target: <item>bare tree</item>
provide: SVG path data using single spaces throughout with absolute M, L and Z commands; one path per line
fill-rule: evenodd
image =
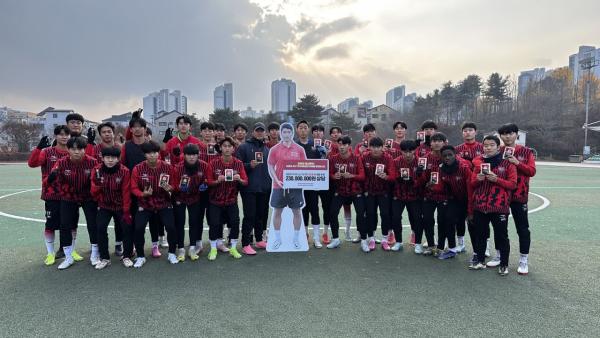
M 38 140 L 43 129 L 43 126 L 39 124 L 31 124 L 23 123 L 15 121 L 8 121 L 1 128 L 2 132 L 6 134 L 17 146 L 18 152 L 26 152 L 30 151 L 32 144 Z

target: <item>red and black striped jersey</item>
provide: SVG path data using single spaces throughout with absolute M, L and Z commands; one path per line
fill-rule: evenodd
M 456 155 L 461 158 L 468 161 L 471 165 L 471 169 L 473 169 L 472 164 L 473 159 L 483 154 L 483 145 L 477 141 L 472 143 L 464 143 L 459 145 L 455 147 Z
M 73 202 L 82 202 L 92 200 L 91 191 L 91 182 L 90 178 L 92 169 L 96 166 L 98 162 L 94 158 L 84 155 L 83 159 L 77 162 L 71 160 L 70 157 L 64 157 L 57 161 L 52 170 L 57 176 L 56 180 L 59 188 L 59 193 L 62 200 Z
M 443 191 L 447 194 L 448 198 L 467 203 L 470 207 L 470 203 L 472 196 L 470 181 L 472 172 L 471 169 L 471 163 L 467 161 L 459 161 L 457 157 L 459 162 L 457 171 L 453 173 L 447 173 L 443 170 L 440 170 L 440 180 Z M 469 214 L 472 214 L 472 210 L 469 208 Z
M 473 163 L 474 167 L 470 182 L 473 193 L 472 202 L 473 209 L 485 213 L 499 213 L 508 214 L 510 205 L 512 192 L 517 187 L 517 172 L 515 166 L 507 160 L 503 160 L 495 167 L 492 166 L 491 169 L 498 177 L 496 182 L 492 182 L 486 179 L 483 181 L 478 181 L 477 176 L 480 172 L 480 167 L 484 160 L 482 156 L 474 159 Z
M 416 148 L 415 152 L 415 156 L 418 157 L 426 157 L 431 153 L 431 149 L 430 145 L 429 145 L 423 141 L 422 141 L 420 145 Z
M 212 170 L 209 164 L 199 159 L 197 171 L 191 174 L 187 172 L 183 161 L 182 162 L 173 167 L 171 178 L 171 185 L 173 188 L 173 196 L 176 203 L 182 203 L 188 205 L 190 205 L 200 201 L 202 196 L 207 193 L 207 189 L 199 189 L 202 184 L 207 188 L 208 184 L 208 176 L 212 171 Z
M 364 183 L 365 192 L 374 196 L 387 194 L 391 183 L 395 181 L 396 174 L 392 157 L 388 153 L 384 152 L 379 158 L 374 157 L 370 151 L 364 154 L 362 159 L 365 175 L 365 185 Z M 385 181 L 375 174 L 377 165 L 384 165 L 384 171 L 387 175 Z
M 131 177 L 131 191 L 137 198 L 138 202 L 138 206 L 144 209 L 152 211 L 156 211 L 167 208 L 172 206 L 169 192 L 168 192 L 160 186 L 160 179 L 161 175 L 171 175 L 171 166 L 167 163 L 161 160 L 158 160 L 156 167 L 152 168 L 148 165 L 147 161 L 143 161 L 134 167 Z M 144 197 L 142 192 L 150 186 L 152 189 L 152 195 Z
M 203 146 L 199 146 L 200 148 L 199 155 L 199 159 L 205 162 L 210 164 L 211 161 L 219 157 L 221 155 L 217 153 L 215 148 L 215 144 L 204 144 L 203 142 Z M 209 150 L 211 150 L 211 153 L 209 153 Z
M 101 163 L 92 169 L 91 180 L 91 191 L 93 198 L 99 203 L 97 207 L 113 211 L 122 211 L 125 213 L 130 213 L 131 197 L 130 171 L 123 165 L 119 163 L 115 166 L 119 166 L 109 171 L 103 169 L 103 164 Z
M 28 160 L 28 164 L 30 168 L 41 167 L 42 179 L 42 185 L 41 200 L 60 200 L 60 196 L 57 182 L 56 181 L 51 184 L 47 184 L 46 178 L 58 160 L 69 155 L 68 150 L 62 150 L 56 147 L 51 147 L 41 150 L 36 148 L 32 152 Z
M 535 176 L 536 172 L 535 157 L 530 148 L 516 144 L 513 156 L 520 162 L 516 167 L 517 173 L 517 187 L 512 194 L 511 201 L 522 203 L 528 203 L 529 183 L 531 177 Z M 504 152 L 504 147 L 501 147 L 501 152 Z
M 431 179 L 431 172 L 440 172 L 441 157 L 432 152 L 431 152 L 426 156 L 427 160 L 427 166 L 426 168 L 418 179 L 420 184 L 423 188 L 424 193 L 424 197 L 426 200 L 439 201 L 443 201 L 448 199 L 448 197 L 440 187 L 441 183 L 438 179 L 438 184 L 434 185 L 429 188 L 426 187 L 426 185 Z
M 335 193 L 344 197 L 350 197 L 358 195 L 363 192 L 363 187 L 362 185 L 365 179 L 364 167 L 360 157 L 351 153 L 348 158 L 343 158 L 341 154 L 335 155 L 330 158 L 329 161 L 330 178 L 335 182 Z M 341 178 L 337 181 L 334 176 L 336 172 L 341 172 L 343 167 L 345 171 L 356 176 L 352 178 Z
M 417 170 L 417 157 L 413 158 L 409 163 L 404 157 L 400 156 L 393 160 L 396 173 L 396 179 L 394 185 L 394 198 L 403 201 L 408 202 L 423 199 L 423 187 L 419 183 L 416 172 Z M 408 177 L 402 177 L 402 172 L 404 169 L 408 169 Z
M 237 203 L 238 192 L 239 188 L 238 184 L 247 185 L 247 181 L 248 179 L 242 162 L 233 156 L 230 162 L 224 162 L 223 157 L 220 156 L 210 162 L 210 167 L 212 171 L 211 175 L 208 176 L 209 183 L 213 183 L 209 191 L 209 202 L 217 206 L 228 206 Z M 225 169 L 232 169 L 234 175 L 239 174 L 242 182 L 234 181 L 224 181 L 217 183 L 218 176 L 226 174 Z
M 102 162 L 102 155 L 101 150 L 105 147 L 103 143 L 98 143 L 100 144 L 95 145 L 91 148 L 86 148 L 86 154 L 91 157 L 95 158 L 98 162 Z M 114 145 L 120 148 L 122 147 L 116 144 Z
M 184 154 L 183 153 L 183 148 L 188 144 L 196 144 L 199 148 L 201 153 L 206 153 L 206 145 L 197 138 L 191 135 L 189 135 L 186 139 L 182 140 L 176 135 L 168 141 L 165 145 L 165 150 L 163 154 L 164 155 L 168 154 L 170 161 L 171 165 L 175 165 L 182 162 Z M 177 146 L 180 150 L 179 155 L 174 155 L 173 151 Z

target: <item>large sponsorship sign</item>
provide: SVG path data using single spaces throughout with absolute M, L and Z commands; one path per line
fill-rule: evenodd
M 283 188 L 286 189 L 323 190 L 329 190 L 329 163 L 327 159 L 307 159 L 305 160 L 289 160 L 284 163 L 283 176 Z

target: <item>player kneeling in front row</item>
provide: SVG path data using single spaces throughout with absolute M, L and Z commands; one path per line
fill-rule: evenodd
M 211 171 L 210 166 L 205 162 L 199 159 L 199 147 L 195 144 L 188 144 L 183 147 L 184 160 L 178 164 L 173 169 L 173 174 L 171 178 L 171 185 L 173 186 L 174 202 L 175 230 L 177 234 L 177 244 L 178 248 L 177 257 L 179 261 L 185 261 L 185 252 L 184 243 L 185 233 L 184 229 L 186 218 L 186 209 L 189 215 L 189 246 L 188 255 L 192 261 L 199 259 L 196 245 L 200 238 L 200 233 L 203 227 L 202 223 L 204 212 L 203 195 L 207 193 L 208 185 L 207 177 Z
M 209 207 L 208 212 L 209 236 L 211 248 L 208 257 L 209 260 L 215 260 L 217 256 L 219 242 L 223 232 L 223 224 L 226 223 L 230 229 L 229 235 L 231 246 L 228 253 L 233 257 L 237 259 L 241 258 L 241 254 L 238 252 L 236 247 L 238 242 L 240 221 L 239 216 L 239 209 L 237 203 L 239 184 L 247 185 L 248 183 L 243 163 L 239 160 L 232 156 L 234 151 L 235 143 L 232 138 L 227 136 L 218 143 L 218 151 L 221 155 L 211 161 L 210 166 L 212 172 L 208 177 L 208 182 L 211 187 L 209 190 Z
M 331 242 L 327 246 L 328 249 L 336 248 L 340 246 L 339 233 L 339 226 L 338 215 L 342 205 L 351 203 L 354 204 L 356 215 L 356 221 L 361 240 L 361 247 L 364 252 L 370 251 L 367 239 L 367 234 L 369 229 L 367 229 L 365 213 L 365 199 L 363 192 L 362 184 L 365 179 L 364 167 L 360 157 L 351 152 L 351 145 L 352 141 L 350 137 L 344 136 L 338 140 L 339 154 L 330 157 L 329 162 L 330 177 L 335 183 L 335 188 L 332 199 L 330 210 L 332 238 Z
M 517 174 L 515 166 L 506 159 L 502 159 L 502 154 L 499 150 L 500 142 L 499 138 L 490 134 L 483 139 L 484 154 L 473 161 L 474 169 L 470 182 L 473 193 L 474 224 L 469 230 L 475 240 L 473 246 L 475 254 L 469 268 L 475 270 L 479 270 L 487 267 L 484 263 L 487 237 L 486 230 L 492 222 L 494 233 L 494 241 L 500 253 L 501 260 L 498 272 L 503 276 L 508 275 L 508 264 L 510 249 L 508 234 L 508 215 L 510 211 L 510 195 L 517 185 Z
M 142 144 L 141 148 L 145 155 L 146 160 L 140 163 L 134 167 L 131 179 L 131 190 L 138 200 L 138 208 L 136 212 L 135 219 L 134 241 L 137 256 L 133 267 L 140 268 L 145 264 L 146 260 L 144 252 L 145 236 L 145 230 L 148 223 L 153 216 L 157 216 L 165 227 L 167 231 L 168 251 L 168 261 L 172 264 L 177 264 L 178 260 L 175 254 L 176 244 L 176 236 L 174 228 L 174 221 L 173 210 L 169 193 L 172 189 L 169 183 L 171 166 L 167 163 L 158 159 L 160 148 L 159 144 L 153 141 Z
M 133 244 L 133 232 L 131 228 L 132 218 L 130 211 L 131 204 L 130 177 L 130 172 L 125 166 L 119 163 L 120 155 L 120 150 L 117 146 L 101 148 L 101 153 L 102 163 L 98 165 L 93 169 L 91 177 L 91 192 L 94 199 L 98 204 L 97 218 L 98 240 L 98 245 L 100 256 L 100 260 L 94 267 L 99 270 L 111 265 L 108 247 L 108 235 L 107 230 L 111 217 L 116 226 L 123 230 L 125 249 L 127 252 L 131 252 Z

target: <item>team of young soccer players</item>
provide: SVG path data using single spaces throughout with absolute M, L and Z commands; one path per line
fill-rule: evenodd
M 382 140 L 371 123 L 363 127 L 364 138 L 352 149 L 352 139 L 338 127 L 331 127 L 329 139 L 323 139 L 324 127 L 301 121 L 295 125 L 298 148 L 309 159 L 329 159 L 330 189 L 326 191 L 306 191 L 290 197 L 281 189 L 280 182 L 271 182 L 274 159 L 269 158 L 270 149 L 278 154 L 289 149 L 279 145 L 290 137 L 279 140 L 279 125 L 257 123 L 247 139 L 248 126 L 237 124 L 232 137 L 226 136 L 224 126 L 205 122 L 201 126 L 201 139 L 190 135 L 191 121 L 186 115 L 176 118 L 177 132 L 167 131 L 162 146 L 148 138 L 149 130 L 139 112 L 130 120 L 127 141 L 116 142 L 114 125 L 106 122 L 97 127 L 101 142 L 95 145 L 95 130 L 88 130 L 87 138 L 82 136 L 83 117 L 78 114 L 67 115 L 66 124 L 54 129 L 54 146 L 45 135 L 32 153 L 28 165 L 42 168 L 42 199 L 45 203 L 46 223 L 44 234 L 47 251 L 45 265 L 54 265 L 57 258 L 64 257 L 58 268 L 65 269 L 83 259 L 75 250 L 80 207 L 84 211 L 91 247 L 90 263 L 98 270 L 111 265 L 107 229 L 111 219 L 115 225 L 115 254 L 120 257 L 124 266 L 140 268 L 146 263 L 144 247 L 146 225 L 150 224 L 153 257 L 160 257 L 159 241 L 169 248 L 167 259 L 172 265 L 186 260 L 185 235 L 186 214 L 189 227 L 187 256 L 194 262 L 203 249 L 202 236 L 206 215 L 210 244 L 208 260 L 216 260 L 219 250 L 237 259 L 242 257 L 237 248 L 241 222 L 242 241 L 241 252 L 249 256 L 256 255 L 256 249 L 264 249 L 270 194 L 283 192 L 282 198 L 294 198 L 303 211 L 294 217 L 313 227 L 312 239 L 314 247 L 333 249 L 341 245 L 338 215 L 343 207 L 346 224 L 345 240 L 360 243 L 361 251 L 372 252 L 380 242 L 383 251 L 399 251 L 403 250 L 402 213 L 407 210 L 411 233 L 410 241 L 416 255 L 431 255 L 444 260 L 466 251 L 464 237 L 468 228 L 473 248 L 469 269 L 476 270 L 497 266 L 499 275 L 507 275 L 509 261 L 508 216 L 512 213 L 519 238 L 520 258 L 517 273 L 527 275 L 530 237 L 527 209 L 529 179 L 536 173 L 534 156 L 530 149 L 517 144 L 518 127 L 511 123 L 498 128 L 498 136 L 486 135 L 481 144 L 475 140 L 477 129 L 473 122 L 462 125 L 464 143 L 454 148 L 431 120 L 423 123 L 414 141 L 406 138 L 407 125 L 400 121 L 393 125 L 395 139 Z M 494 235 L 496 254 L 488 262 L 490 232 Z M 354 241 L 350 234 L 352 205 L 358 236 Z M 54 239 L 57 229 L 60 233 L 60 250 L 55 252 Z M 243 222 L 238 207 L 238 192 L 243 200 Z M 227 241 L 223 237 L 225 223 L 229 229 Z M 378 223 L 382 236 L 380 240 L 376 238 Z M 320 218 L 319 199 L 323 211 Z M 321 237 L 321 218 L 324 226 Z

